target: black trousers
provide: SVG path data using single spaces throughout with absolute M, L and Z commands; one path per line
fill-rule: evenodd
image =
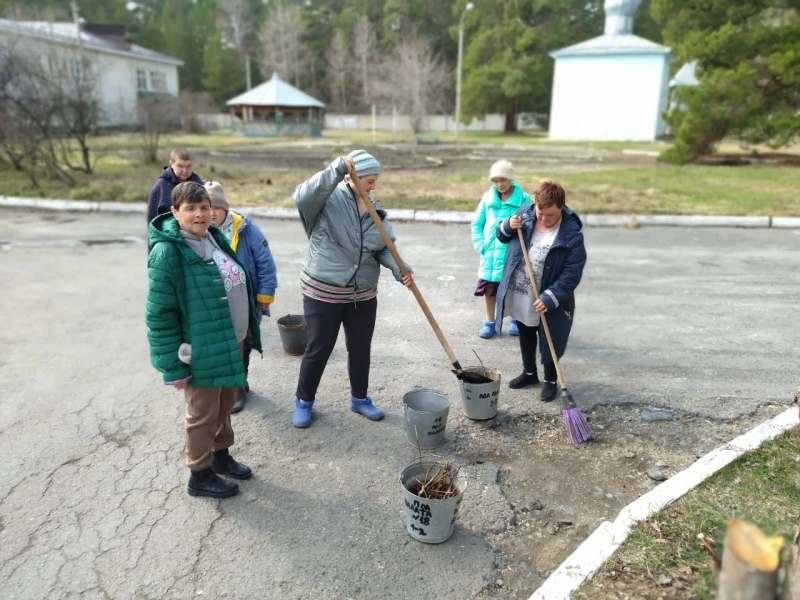
M 356 303 L 335 304 L 304 297 L 304 312 L 308 336 L 306 350 L 301 364 L 296 396 L 302 401 L 314 401 L 318 387 L 330 356 L 335 346 L 341 325 L 344 325 L 348 355 L 348 368 L 352 397 L 360 399 L 366 398 L 369 382 L 371 344 L 376 321 L 377 298 Z
M 538 344 L 538 327 L 530 327 L 525 325 L 521 322 L 517 321 L 520 335 L 519 336 L 520 347 L 522 358 L 523 366 L 526 373 L 537 373 L 536 353 Z M 557 374 L 554 363 L 543 364 L 544 376 L 544 381 L 554 382 L 557 381 Z

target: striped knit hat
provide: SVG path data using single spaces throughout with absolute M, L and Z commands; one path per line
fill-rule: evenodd
M 381 174 L 381 170 L 379 162 L 370 154 L 366 150 L 360 149 L 352 152 L 347 156 L 354 160 L 357 175 L 360 177 L 373 176 L 377 176 Z

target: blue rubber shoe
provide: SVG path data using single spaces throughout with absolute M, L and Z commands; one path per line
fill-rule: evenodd
M 374 405 L 372 399 L 368 396 L 367 398 L 362 400 L 351 397 L 351 403 L 350 408 L 351 410 L 360 414 L 373 421 L 378 421 L 384 417 L 384 413 L 381 409 Z
M 306 428 L 310 426 L 312 418 L 313 401 L 309 402 L 302 401 L 297 398 L 295 398 L 296 409 L 293 418 L 292 423 L 295 427 L 302 428 Z
M 514 319 L 510 319 L 510 323 L 509 334 L 512 336 L 519 336 L 519 331 L 517 323 L 518 322 Z
M 488 339 L 492 338 L 495 334 L 495 322 L 488 321 L 484 321 L 483 326 L 479 333 L 479 336 L 484 339 Z

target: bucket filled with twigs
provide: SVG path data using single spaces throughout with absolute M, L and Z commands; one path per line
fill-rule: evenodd
M 467 481 L 459 466 L 451 462 L 433 457 L 421 457 L 405 467 L 400 475 L 406 518 L 406 528 L 410 536 L 423 543 L 434 544 L 445 542 L 452 536 L 456 519 Z

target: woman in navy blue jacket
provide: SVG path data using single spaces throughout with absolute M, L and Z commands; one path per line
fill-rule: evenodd
M 260 228 L 248 218 L 231 210 L 225 198 L 224 191 L 220 183 L 215 181 L 211 181 L 204 184 L 212 204 L 212 221 L 230 241 L 231 248 L 235 251 L 237 257 L 243 265 L 250 279 L 256 294 L 256 312 L 259 325 L 264 314 L 270 317 L 270 306 L 273 301 L 277 284 L 277 270 L 267 241 Z M 231 413 L 242 411 L 246 399 L 246 395 L 249 391 L 249 384 L 244 389 L 240 390 Z M 249 360 L 252 349 L 251 335 L 245 340 L 244 355 L 245 372 L 249 371 Z
M 574 289 L 579 285 L 587 258 L 582 231 L 582 223 L 578 215 L 565 205 L 565 191 L 559 183 L 547 181 L 541 184 L 535 193 L 534 204 L 521 207 L 514 215 L 499 224 L 496 235 L 499 241 L 509 245 L 502 279 L 497 294 L 496 330 L 500 334 L 504 315 L 517 320 L 520 333 L 519 339 L 524 372 L 509 382 L 510 387 L 516 389 L 539 383 L 536 362 L 537 337 L 544 373 L 541 399 L 547 402 L 555 399 L 558 391 L 556 371 L 541 324 L 540 314 L 545 314 L 558 359 L 565 352 L 575 313 Z M 535 303 L 517 232 L 520 228 L 530 257 L 540 298 Z

